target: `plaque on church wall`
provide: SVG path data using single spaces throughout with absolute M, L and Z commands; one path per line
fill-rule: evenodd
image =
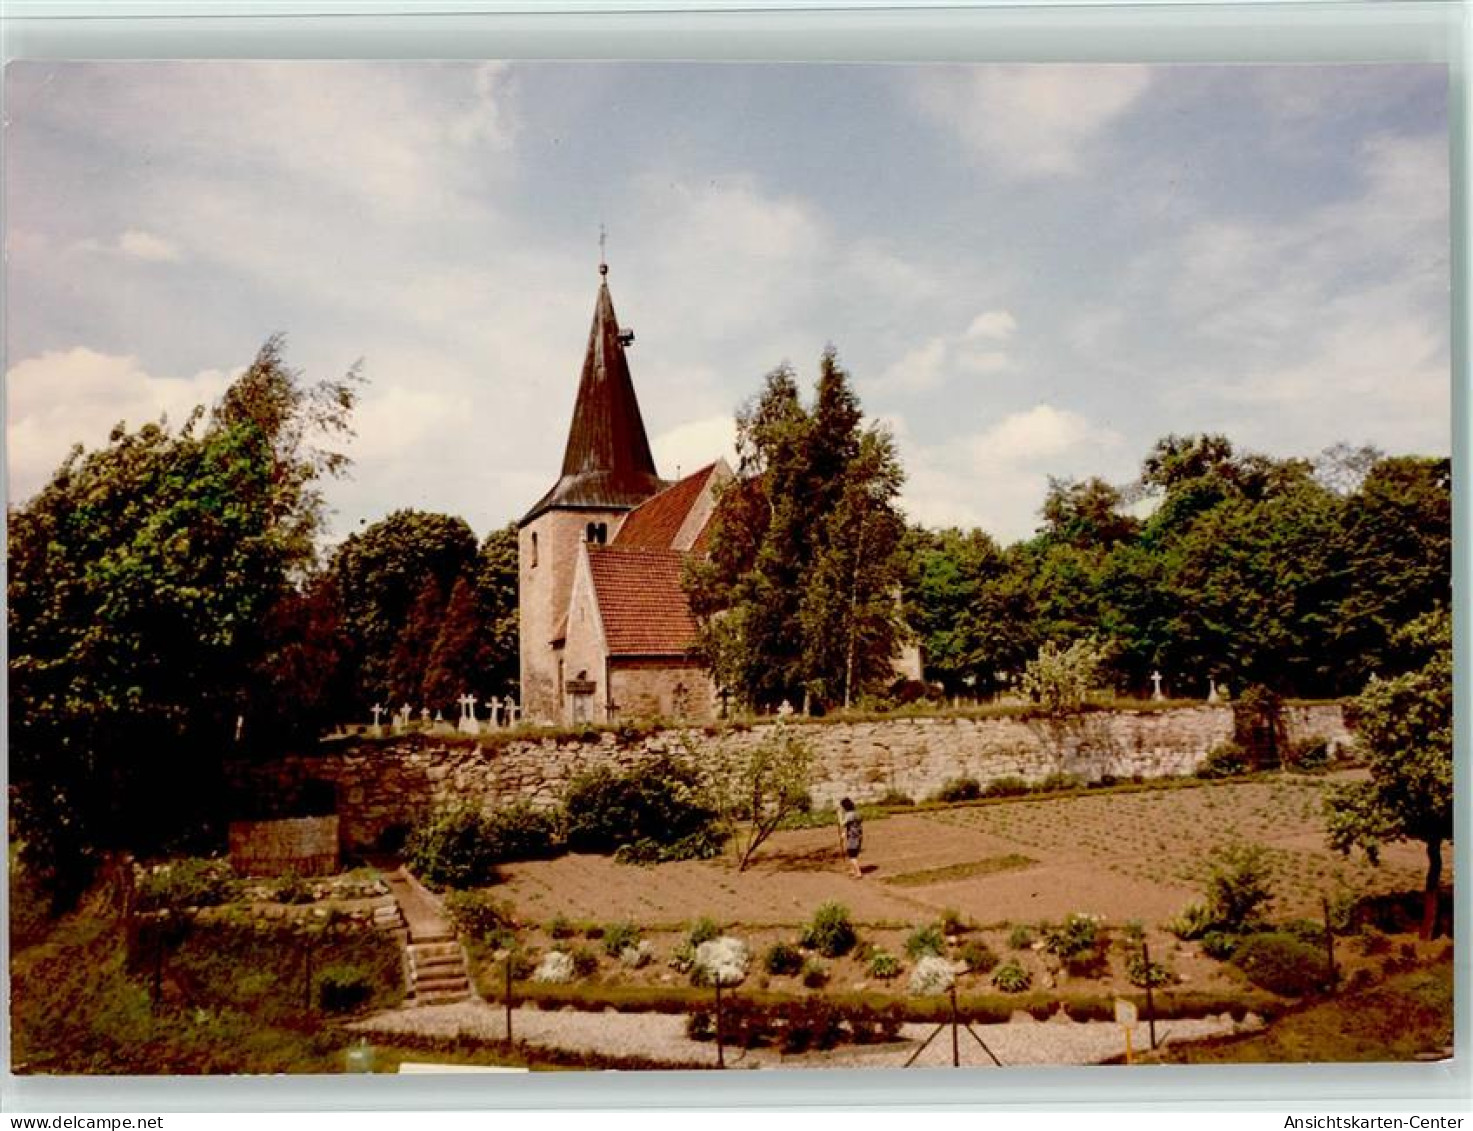
M 596 690 L 596 682 L 589 680 L 570 679 L 565 682 L 565 689 L 568 694 L 575 695 L 592 695 Z

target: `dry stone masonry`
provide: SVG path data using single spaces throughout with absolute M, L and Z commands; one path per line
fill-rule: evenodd
M 1232 737 L 1232 711 L 1226 704 L 1168 709 L 1096 712 L 1060 719 L 1036 717 L 945 717 L 781 724 L 799 727 L 818 757 L 812 798 L 821 807 L 847 795 L 862 803 L 896 792 L 920 801 L 934 794 L 949 780 L 970 776 L 982 784 L 1008 776 L 1034 783 L 1059 772 L 1088 780 L 1192 774 L 1213 747 Z M 495 742 L 448 741 L 432 735 L 407 735 L 400 741 L 365 742 L 237 770 L 240 785 L 255 793 L 278 796 L 295 793 L 312 780 L 334 786 L 343 847 L 353 850 L 371 847 L 436 808 L 464 800 L 491 808 L 523 801 L 549 806 L 559 803 L 568 784 L 576 775 L 604 766 L 628 769 L 655 753 L 690 751 L 696 760 L 721 744 L 746 749 L 767 739 L 777 722 L 717 734 L 670 730 L 622 743 L 614 732 L 591 732 L 585 737 L 501 737 Z M 1318 736 L 1339 747 L 1351 742 L 1339 705 L 1292 706 L 1286 710 L 1290 739 Z

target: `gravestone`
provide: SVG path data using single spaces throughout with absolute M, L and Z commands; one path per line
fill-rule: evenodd
M 480 725 L 475 715 L 474 710 L 477 700 L 475 696 L 468 694 L 463 694 L 458 701 L 461 708 L 461 717 L 458 724 L 458 730 L 463 733 L 475 735 L 480 733 Z
M 373 733 L 377 736 L 381 737 L 385 733 L 384 728 L 380 720 L 386 709 L 380 705 L 376 703 L 371 709 L 374 718 L 373 729 Z
M 1161 685 L 1163 677 L 1159 671 L 1153 671 L 1151 678 L 1153 684 L 1152 701 L 1159 701 L 1163 700 L 1164 696 L 1161 689 Z

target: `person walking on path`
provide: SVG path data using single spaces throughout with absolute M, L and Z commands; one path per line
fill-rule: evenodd
M 838 819 L 841 850 L 847 858 L 854 878 L 862 878 L 863 874 L 859 861 L 859 855 L 862 847 L 863 831 L 861 818 L 851 799 L 847 797 L 840 800 Z

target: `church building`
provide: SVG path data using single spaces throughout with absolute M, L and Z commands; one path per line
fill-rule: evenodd
M 525 720 L 564 724 L 658 717 L 704 720 L 715 716 L 716 687 L 693 651 L 697 628 L 680 581 L 687 556 L 702 553 L 718 487 L 733 474 L 721 460 L 675 482 L 663 480 L 656 470 L 625 355 L 634 335 L 619 329 L 607 282 L 607 264 L 600 264 L 601 280 L 559 479 L 519 523 L 520 689 Z

